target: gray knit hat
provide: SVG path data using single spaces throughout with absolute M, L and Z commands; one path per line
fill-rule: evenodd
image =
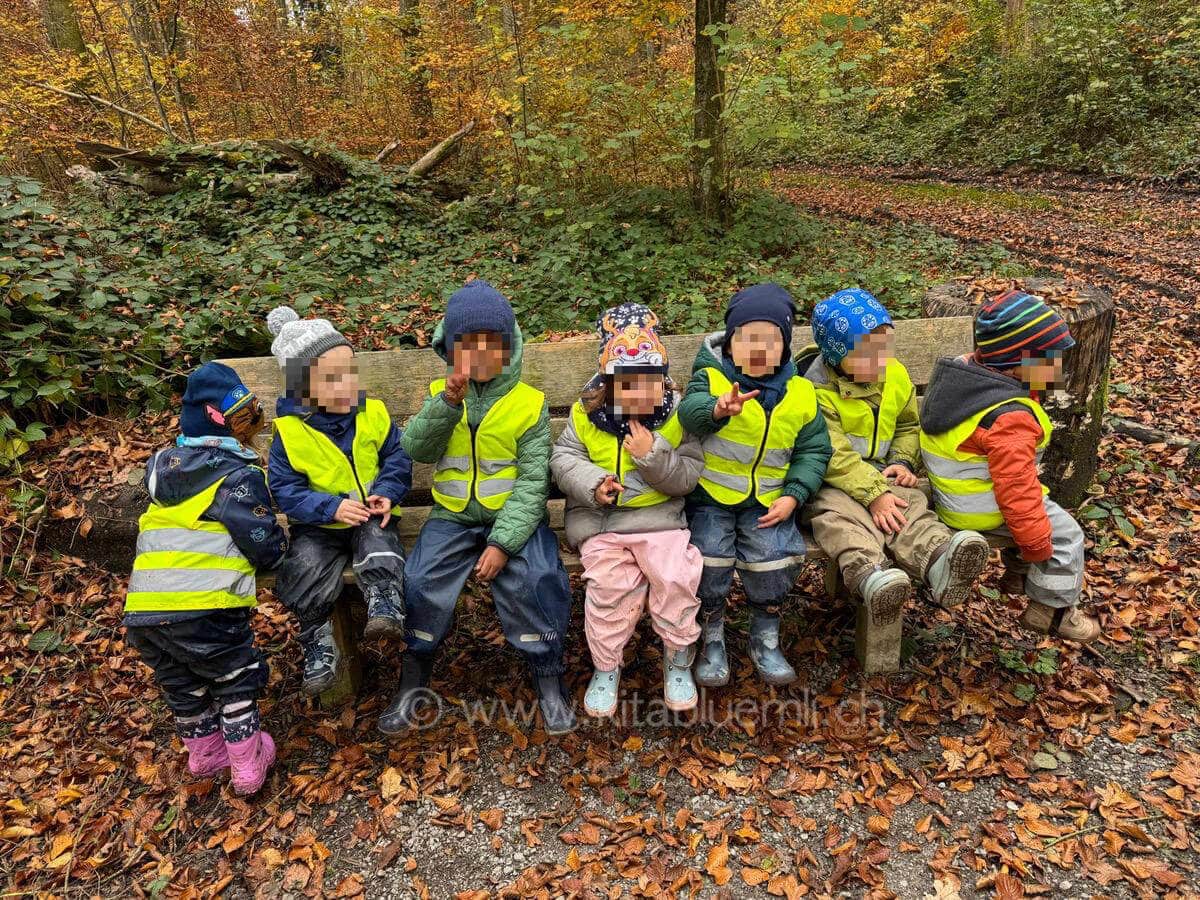
M 302 319 L 291 307 L 281 306 L 272 310 L 266 317 L 268 331 L 275 336 L 271 349 L 281 368 L 287 368 L 289 361 L 313 359 L 338 346 L 351 346 L 350 342 L 325 319 Z

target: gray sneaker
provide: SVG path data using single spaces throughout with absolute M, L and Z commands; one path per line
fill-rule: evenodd
M 949 540 L 944 551 L 927 569 L 925 579 L 930 599 L 936 604 L 947 609 L 959 606 L 966 600 L 975 582 L 987 564 L 990 553 L 990 548 L 985 537 L 974 531 L 957 531 Z
M 701 619 L 701 628 L 700 648 L 696 658 L 694 669 L 695 682 L 705 687 L 720 687 L 728 684 L 730 676 L 730 667 L 726 649 L 724 633 L 724 613 L 718 612 Z
M 760 676 L 766 683 L 774 685 L 785 685 L 794 682 L 798 676 L 780 649 L 780 615 L 755 609 L 752 614 L 748 644 L 751 659 Z
M 302 689 L 307 695 L 317 695 L 331 687 L 336 681 L 341 658 L 340 653 L 333 639 L 333 623 L 327 620 L 315 633 L 311 639 L 303 644 L 304 666 Z

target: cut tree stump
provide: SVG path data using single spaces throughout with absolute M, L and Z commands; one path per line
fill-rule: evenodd
M 1043 457 L 1042 478 L 1053 499 L 1065 508 L 1074 509 L 1083 503 L 1094 480 L 1098 463 L 1098 446 L 1102 430 L 1108 389 L 1112 339 L 1116 318 L 1113 300 L 1107 291 L 1093 286 L 1069 284 L 1060 279 L 1032 278 L 1023 280 L 1016 285 L 1029 293 L 1040 296 L 1065 318 L 1077 345 L 1066 354 L 1066 384 L 1064 389 L 1044 394 L 1041 400 L 1056 429 Z M 990 290 L 982 294 L 966 280 L 934 286 L 928 291 L 924 303 L 924 314 L 929 317 L 974 316 L 980 301 L 995 295 Z

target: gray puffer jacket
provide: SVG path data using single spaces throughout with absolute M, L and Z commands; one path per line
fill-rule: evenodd
M 651 451 L 643 458 L 633 458 L 639 474 L 650 487 L 669 496 L 667 501 L 648 507 L 599 506 L 593 493 L 608 474 L 614 474 L 594 463 L 574 427 L 569 416 L 566 427 L 553 446 L 550 463 L 552 475 L 566 497 L 566 535 L 569 545 L 576 548 L 589 538 L 600 533 L 640 533 L 687 528 L 683 498 L 696 488 L 703 465 L 703 454 L 697 439 L 686 431 L 679 447 L 674 449 L 661 434 L 656 434 Z

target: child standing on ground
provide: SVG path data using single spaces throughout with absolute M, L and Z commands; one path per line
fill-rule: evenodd
M 405 575 L 409 614 L 399 690 L 380 720 L 380 731 L 397 734 L 415 723 L 426 700 L 436 651 L 452 626 L 457 600 L 469 575 L 489 585 L 506 639 L 529 661 L 547 733 L 569 732 L 575 725 L 574 712 L 561 683 L 564 632 L 569 622 L 571 597 L 569 580 L 559 556 L 558 541 L 547 520 L 551 442 L 548 410 L 544 394 L 520 380 L 524 341 L 507 298 L 485 281 L 475 279 L 453 294 L 433 338 L 434 349 L 447 361 L 447 377 L 431 383 L 430 396 L 405 429 L 404 445 L 415 460 L 436 465 L 432 492 L 435 505 L 414 546 Z
M 950 526 L 994 533 L 1012 539 L 1017 549 L 1003 554 L 1010 570 L 1022 575 L 1029 602 L 1019 621 L 1033 631 L 1084 642 L 1094 640 L 1101 632 L 1100 623 L 1078 609 L 1085 565 L 1083 531 L 1071 515 L 1046 496 L 1048 489 L 1039 482 L 1038 462 L 1051 437 L 1052 425 L 1037 398 L 1040 392 L 1063 382 L 1063 354 L 1075 344 L 1065 321 L 1040 298 L 1013 289 L 993 299 L 980 308 L 974 323 L 975 352 L 962 358 L 938 360 L 927 390 L 922 415 L 921 448 L 938 515 Z
M 139 521 L 137 553 L 125 603 L 126 640 L 153 671 L 188 753 L 188 769 L 195 775 L 208 778 L 229 767 L 235 792 L 249 795 L 259 790 L 276 755 L 272 739 L 260 726 L 257 699 L 268 678 L 267 661 L 255 646 L 250 621 L 256 602 L 256 570 L 275 567 L 288 549 L 288 538 L 276 522 L 258 453 L 248 446 L 265 424 L 259 401 L 231 368 L 210 362 L 188 376 L 176 446 L 156 452 L 147 465 L 145 484 L 152 502 Z
M 698 487 L 689 500 L 688 515 L 693 544 L 702 552 L 704 565 L 700 584 L 702 645 L 695 667 L 695 681 L 708 688 L 728 684 L 730 669 L 724 634 L 725 608 L 736 569 L 752 609 L 749 643 L 750 657 L 761 678 L 772 684 L 790 684 L 797 675 L 780 649 L 780 610 L 804 562 L 805 547 L 795 522 L 795 512 L 819 489 L 832 451 L 825 422 L 818 410 L 812 383 L 798 377 L 790 354 L 795 304 L 786 290 L 774 283 L 762 283 L 735 293 L 725 313 L 725 330 L 706 337 L 694 361 L 692 378 L 678 410 L 681 423 L 700 439 L 705 461 Z
M 697 694 L 691 671 L 699 628 L 695 618 L 700 606 L 696 593 L 703 565 L 700 553 L 689 541 L 683 497 L 695 489 L 704 460 L 697 440 L 685 432 L 674 409 L 679 398 L 668 376 L 668 354 L 657 332 L 657 315 L 639 303 L 627 303 L 604 312 L 596 325 L 600 338 L 599 371 L 586 385 L 551 453 L 551 471 L 567 498 L 566 527 L 568 544 L 579 548 L 586 582 L 585 629 L 595 670 L 585 696 L 585 711 L 596 717 L 612 716 L 617 707 L 623 652 L 647 604 L 654 629 L 663 640 L 664 697 L 667 708 L 679 711 L 696 707 Z
M 895 358 L 893 321 L 883 305 L 867 291 L 854 288 L 839 291 L 814 306 L 812 325 L 816 343 L 802 350 L 796 361 L 798 370 L 816 386 L 817 399 L 828 426 L 833 452 L 823 486 L 802 512 L 802 521 L 810 527 L 817 542 L 839 568 L 848 590 L 863 601 L 877 624 L 900 623 L 899 611 L 912 593 L 912 578 L 926 585 L 933 601 L 948 608 L 961 604 L 988 560 L 989 546 L 976 531 L 952 532 L 928 506 L 925 495 L 918 489 L 916 471 L 920 450 L 916 390 L 904 366 Z
M 331 621 L 334 604 L 342 592 L 344 567 L 350 563 L 367 605 L 366 637 L 402 637 L 404 617 L 403 578 L 405 557 L 398 531 L 399 514 L 392 512 L 410 489 L 412 462 L 401 445 L 401 432 L 380 400 L 368 397 L 360 390 L 353 350 L 349 342 L 325 319 L 302 319 L 289 307 L 275 308 L 266 322 L 275 339 L 271 349 L 284 373 L 285 393 L 278 401 L 269 464 L 272 494 L 290 523 L 291 547 L 278 575 L 274 594 L 298 618 L 304 658 L 303 691 L 313 696 L 335 684 L 341 660 Z

